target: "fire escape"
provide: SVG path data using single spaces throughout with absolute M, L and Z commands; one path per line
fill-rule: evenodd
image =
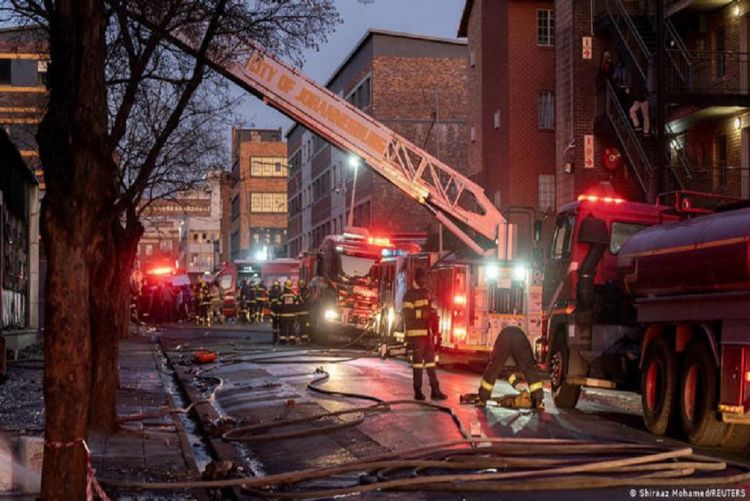
M 750 97 L 745 89 L 739 88 L 739 80 L 735 85 L 717 84 L 716 73 L 726 67 L 741 66 L 745 72 L 749 57 L 745 53 L 712 51 L 690 52 L 668 15 L 664 20 L 664 33 L 663 72 L 666 116 L 679 116 L 684 109 L 705 110 L 711 107 L 750 106 Z M 694 188 L 697 163 L 688 157 L 678 138 L 679 130 L 674 130 L 667 118 L 662 125 L 652 119 L 652 124 L 664 127 L 664 150 L 660 153 L 655 137 L 641 136 L 632 125 L 628 112 L 619 99 L 615 88 L 608 81 L 599 95 L 599 114 L 596 124 L 597 133 L 606 133 L 612 138 L 645 196 L 652 194 L 657 183 L 659 155 L 664 155 L 663 186 L 665 190 Z M 617 46 L 620 58 L 626 62 L 632 78 L 638 79 L 643 88 L 654 88 L 657 51 L 656 16 L 627 9 L 622 0 L 596 0 L 595 5 L 595 31 L 597 35 L 610 38 Z M 666 2 L 666 13 L 670 15 L 683 8 L 698 7 L 699 0 Z M 671 123 L 690 123 L 689 119 Z

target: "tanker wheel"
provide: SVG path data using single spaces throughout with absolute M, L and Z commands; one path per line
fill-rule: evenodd
M 657 435 L 663 435 L 674 428 L 677 411 L 677 361 L 676 356 L 668 341 L 660 337 L 652 342 L 645 354 L 641 376 L 642 404 L 645 424 L 649 431 Z
M 569 355 L 568 349 L 560 334 L 554 337 L 553 347 L 551 352 L 550 363 L 551 390 L 555 404 L 558 408 L 571 409 L 575 408 L 580 397 L 581 389 L 580 385 L 570 385 L 565 380 L 568 371 Z
M 693 343 L 688 348 L 683 369 L 680 390 L 680 417 L 682 428 L 689 442 L 701 446 L 718 446 L 728 431 L 728 425 L 719 420 L 717 411 L 718 403 L 718 369 L 712 357 L 711 352 L 703 343 Z
M 727 429 L 719 445 L 724 448 L 744 450 L 750 447 L 750 425 L 731 424 L 727 426 Z

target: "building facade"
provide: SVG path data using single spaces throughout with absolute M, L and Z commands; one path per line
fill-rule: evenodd
M 48 57 L 43 34 L 39 29 L 29 28 L 8 28 L 0 30 L 0 124 L 6 131 L 11 140 L 17 147 L 22 157 L 39 181 L 39 190 L 44 191 L 44 181 L 35 136 L 37 127 L 42 118 L 47 100 L 46 77 Z
M 156 268 L 174 268 L 195 276 L 216 271 L 223 262 L 221 255 L 222 244 L 221 227 L 223 206 L 221 184 L 225 173 L 221 171 L 211 171 L 207 174 L 205 184 L 202 188 L 182 192 L 168 199 L 158 199 L 150 201 L 143 211 L 141 220 L 145 230 L 138 246 L 136 267 L 143 272 Z
M 527 256 L 533 245 L 533 222 L 555 212 L 555 1 L 551 0 L 466 0 L 457 35 L 468 39 L 468 121 L 469 131 L 468 156 L 470 173 L 506 218 L 518 227 L 517 255 Z
M 287 222 L 287 144 L 281 140 L 281 129 L 232 129 L 232 162 L 229 220 L 229 254 L 232 261 L 259 261 L 286 256 Z
M 556 0 L 557 76 L 557 113 L 556 152 L 558 205 L 570 201 L 603 181 L 609 182 L 617 194 L 628 199 L 654 201 L 659 192 L 682 189 L 710 192 L 745 198 L 749 196 L 748 158 L 750 154 L 750 126 L 748 85 L 750 60 L 748 56 L 750 2 L 746 0 L 733 1 L 685 0 L 664 2 L 664 31 L 663 69 L 659 73 L 655 2 L 616 0 L 588 2 Z M 658 141 L 658 84 L 660 76 L 663 80 L 664 122 L 662 150 Z M 648 107 L 631 111 L 637 93 Z M 606 71 L 605 57 L 611 57 L 614 71 Z M 649 130 L 645 128 L 644 111 L 650 118 Z
M 466 172 L 466 45 L 463 41 L 376 30 L 369 30 L 326 83 L 327 88 L 459 171 Z M 353 225 L 368 228 L 371 233 L 424 232 L 429 233 L 428 246 L 437 248 L 437 223 L 420 206 L 365 166 L 351 167 L 349 152 L 340 151 L 313 132 L 296 124 L 287 134 L 289 145 L 289 256 L 296 257 L 300 252 L 316 248 L 326 235 L 343 232 L 351 215 Z M 354 208 L 351 212 L 355 173 Z

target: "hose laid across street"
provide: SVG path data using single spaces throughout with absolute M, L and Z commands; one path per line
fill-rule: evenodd
M 405 400 L 384 401 L 374 396 L 326 389 L 321 387 L 331 376 L 322 368 L 315 371 L 321 375 L 307 385 L 309 390 L 328 395 L 369 400 L 374 404 L 312 416 L 239 427 L 223 433 L 222 438 L 229 441 L 253 442 L 289 439 L 317 433 L 327 433 L 360 424 L 368 416 L 393 410 L 395 406 L 417 405 L 450 414 L 463 439 L 441 442 L 414 449 L 387 453 L 332 466 L 264 476 L 205 481 L 163 482 L 129 482 L 100 480 L 104 484 L 124 489 L 158 490 L 205 489 L 243 486 L 252 496 L 288 499 L 327 498 L 383 490 L 410 491 L 475 492 L 612 488 L 620 486 L 657 487 L 731 486 L 750 482 L 750 472 L 740 465 L 744 472 L 730 475 L 716 475 L 727 469 L 727 463 L 693 454 L 691 447 L 668 449 L 654 445 L 623 442 L 599 442 L 561 439 L 471 438 L 452 408 L 428 402 Z M 221 380 L 205 373 L 235 363 L 339 363 L 370 356 L 328 351 L 334 360 L 289 358 L 309 355 L 311 350 L 286 350 L 273 356 L 235 357 L 198 372 L 195 377 Z M 347 415 L 357 415 L 354 419 L 339 423 L 271 434 L 264 433 L 271 429 L 309 424 Z M 330 478 L 340 485 L 342 475 L 351 475 L 351 486 L 320 488 L 320 482 Z M 209 400 L 213 400 L 216 393 L 215 387 Z

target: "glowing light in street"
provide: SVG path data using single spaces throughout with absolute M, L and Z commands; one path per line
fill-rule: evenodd
M 328 321 L 332 321 L 337 319 L 339 316 L 337 312 L 336 311 L 331 309 L 328 309 L 324 311 L 324 319 Z
M 524 281 L 526 280 L 527 272 L 527 268 L 524 266 L 516 266 L 513 270 L 513 279 L 517 281 Z
M 486 274 L 487 280 L 496 280 L 499 276 L 499 269 L 497 265 L 488 265 L 486 268 Z

